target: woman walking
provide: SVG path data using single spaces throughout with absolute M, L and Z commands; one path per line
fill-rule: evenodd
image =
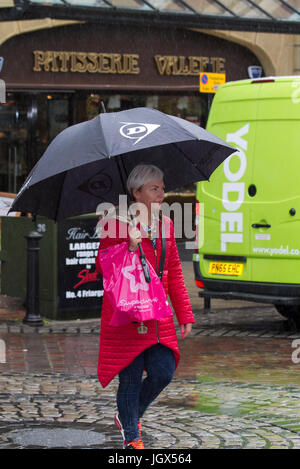
M 141 432 L 141 419 L 148 407 L 172 379 L 180 357 L 175 327 L 172 316 L 159 320 L 154 319 L 140 324 L 133 322 L 125 326 L 113 327 L 109 325 L 112 314 L 112 306 L 104 292 L 102 308 L 98 373 L 98 377 L 102 386 L 106 387 L 117 374 L 119 378 L 119 385 L 117 393 L 117 404 L 118 412 L 115 416 L 115 422 L 123 435 L 123 449 L 144 449 Z M 131 227 L 128 222 L 117 215 L 114 220 L 110 236 L 110 219 L 102 225 L 105 236 L 100 235 L 100 244 L 95 266 L 101 274 L 101 251 L 119 243 L 127 242 L 129 251 L 136 251 L 140 242 L 148 261 L 157 272 L 162 269 L 162 284 L 166 294 L 170 297 L 180 328 L 183 339 L 190 333 L 194 319 L 189 298 L 185 285 L 175 239 L 173 222 L 167 217 L 159 217 L 159 210 L 164 198 L 164 184 L 162 171 L 153 165 L 137 165 L 129 175 L 127 183 L 128 190 L 140 208 L 139 222 L 136 227 Z M 162 231 L 165 232 L 165 244 L 162 240 Z M 146 377 L 142 378 L 145 369 Z M 164 266 L 160 265 L 164 258 Z

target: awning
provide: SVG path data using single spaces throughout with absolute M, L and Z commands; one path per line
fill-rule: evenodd
M 152 25 L 168 27 L 191 27 L 205 29 L 215 29 L 300 34 L 300 13 L 298 0 L 260 0 L 256 1 L 250 0 L 4 0 L 0 12 L 0 20 L 35 19 L 48 17 L 58 19 L 68 19 L 105 22 Z M 9 5 L 14 2 L 14 7 Z

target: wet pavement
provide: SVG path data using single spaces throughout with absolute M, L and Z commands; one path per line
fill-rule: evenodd
M 143 438 L 148 449 L 198 449 L 227 448 L 256 449 L 300 449 L 300 332 L 290 329 L 287 323 L 272 306 L 234 301 L 212 300 L 211 312 L 204 312 L 203 300 L 198 298 L 189 259 L 183 258 L 183 267 L 196 321 L 191 336 L 183 341 L 178 337 L 182 356 L 173 381 L 148 410 L 143 420 Z M 115 397 L 117 378 L 105 390 L 99 385 L 96 374 L 99 340 L 99 320 L 87 320 L 59 322 L 48 321 L 43 327 L 36 330 L 22 324 L 23 310 L 19 303 L 0 296 L 0 344 L 5 344 L 5 356 L 0 354 L 0 448 L 77 448 L 120 449 L 122 438 L 113 424 L 113 416 L 116 410 Z

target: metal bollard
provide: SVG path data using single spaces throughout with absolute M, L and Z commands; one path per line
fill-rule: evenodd
M 27 238 L 27 294 L 26 307 L 27 309 L 26 314 L 23 320 L 23 323 L 31 326 L 38 327 L 43 326 L 43 322 L 39 312 L 39 252 L 40 248 L 39 243 L 42 235 L 36 231 L 32 231 L 24 237 Z
M 211 298 L 206 296 L 204 298 L 204 311 L 206 312 L 210 311 L 211 305 Z

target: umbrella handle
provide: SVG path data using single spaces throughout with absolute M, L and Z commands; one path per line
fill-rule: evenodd
M 146 282 L 149 283 L 151 283 L 151 279 L 149 269 L 147 262 L 146 257 L 144 253 L 140 242 L 138 245 L 140 253 L 140 259 L 142 267 Z M 132 225 L 135 226 L 135 221 L 133 215 L 131 214 L 130 207 L 129 208 L 129 213 L 131 220 Z
M 146 282 L 149 283 L 151 282 L 151 280 L 148 265 L 146 259 L 146 257 L 143 251 L 140 242 L 139 244 L 140 258 Z

